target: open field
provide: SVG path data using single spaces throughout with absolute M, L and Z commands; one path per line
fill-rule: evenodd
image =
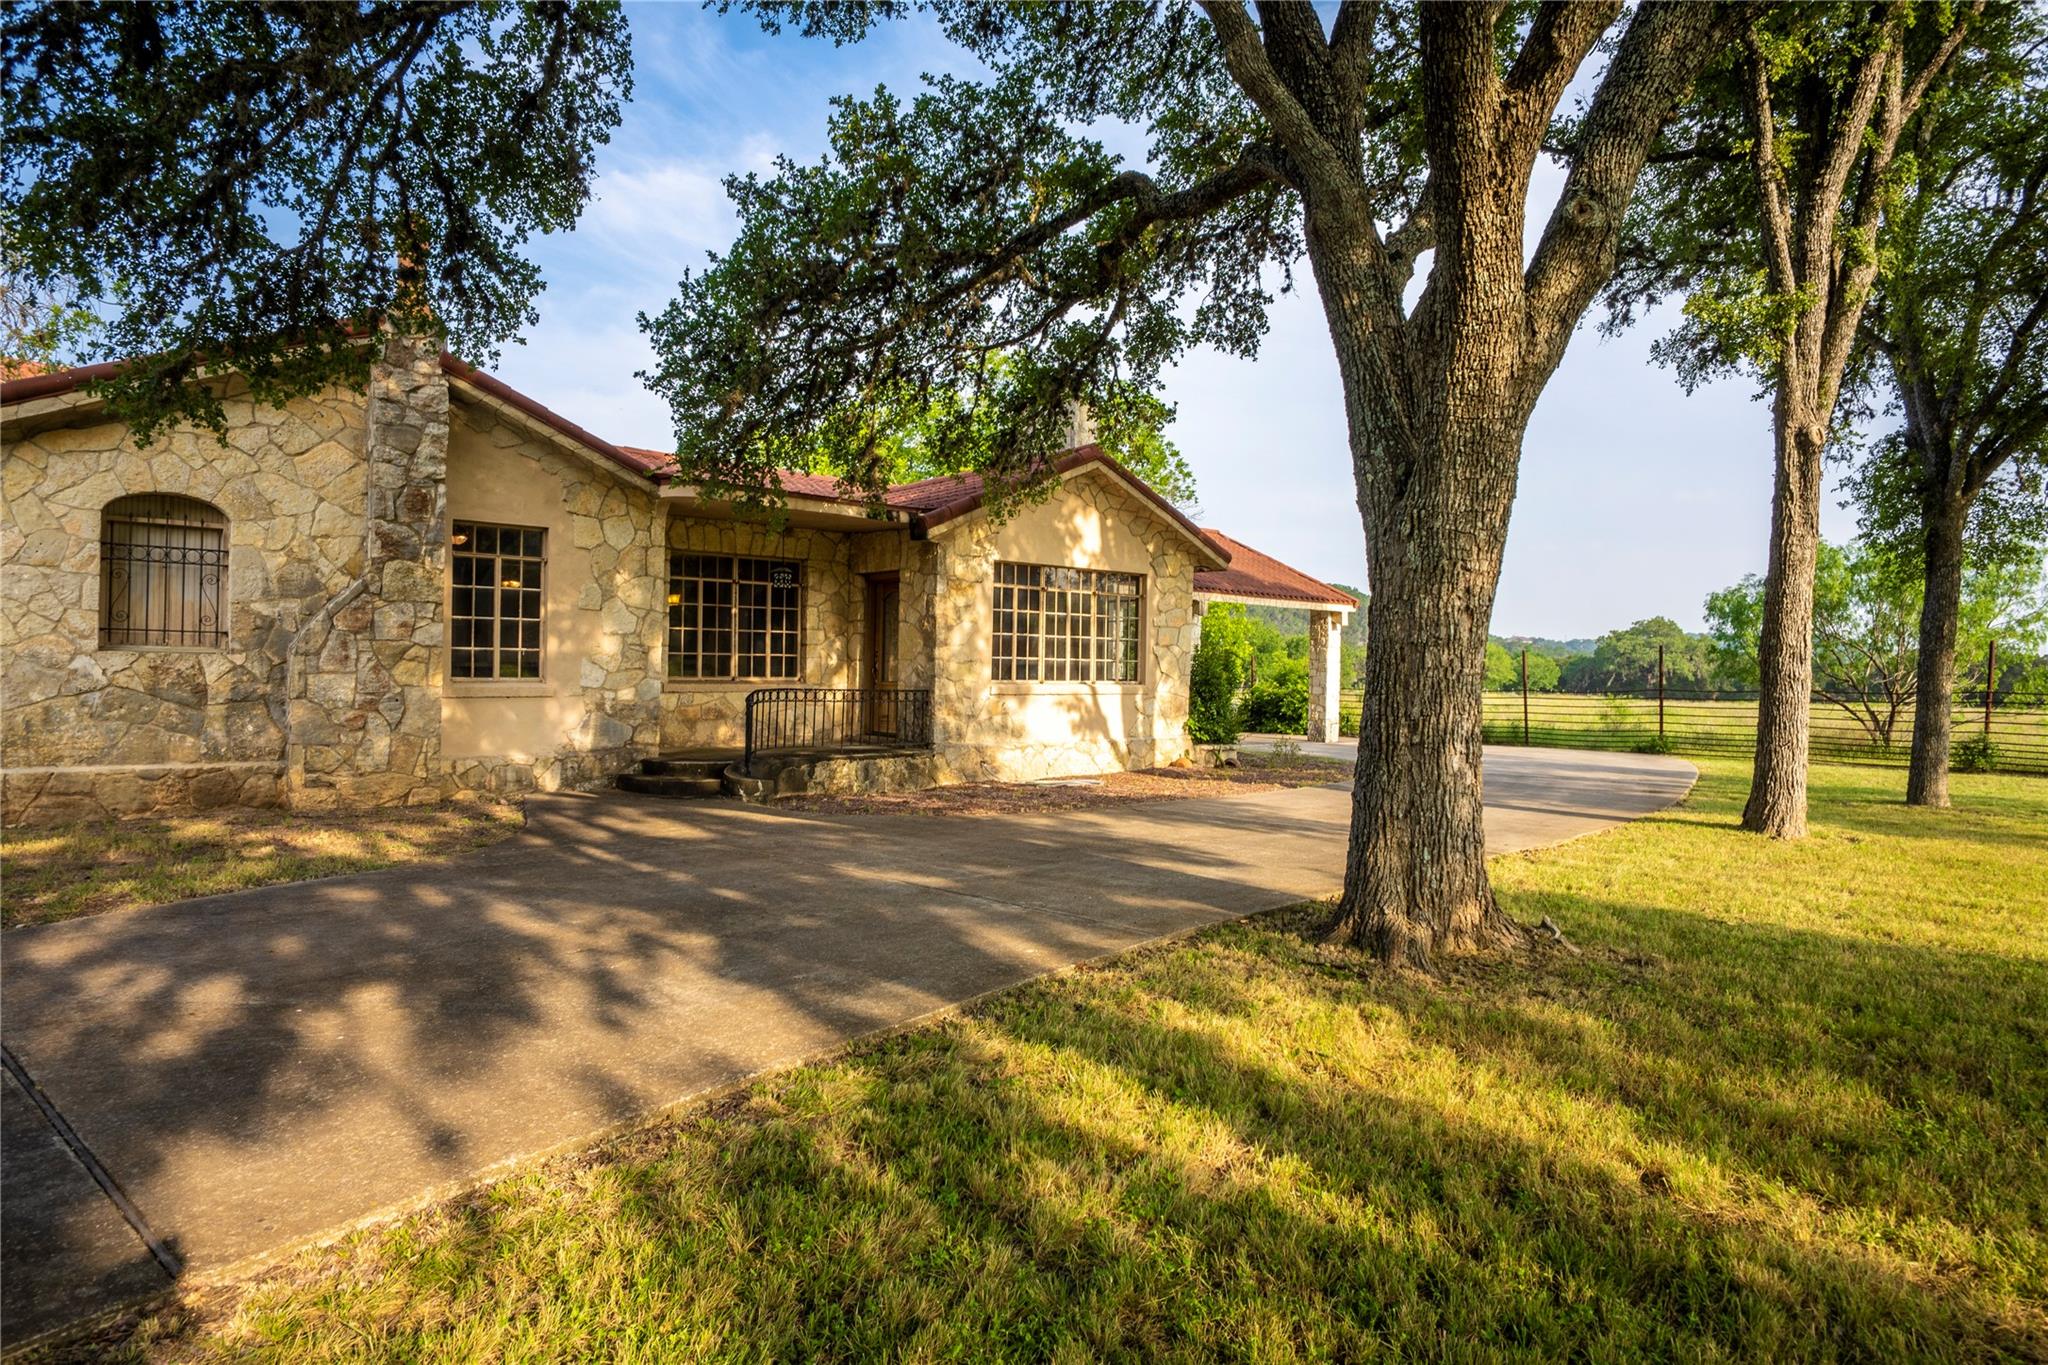
M 1525 739 L 1523 695 L 1518 692 L 1486 692 L 1485 736 L 1488 743 L 1737 756 L 1753 752 L 1757 704 L 1754 700 L 1668 696 L 1664 702 L 1661 733 L 1656 696 L 1529 693 Z M 1986 770 L 2048 776 L 2048 697 L 2028 696 L 1992 708 L 1988 731 L 1981 696 L 1953 711 L 1953 766 L 1959 771 Z M 1841 705 L 1816 700 L 1811 707 L 1814 758 L 1857 763 L 1906 763 L 1910 750 L 1914 710 L 1908 705 L 1889 717 L 1889 745 L 1883 724 L 1867 725 Z M 1347 733 L 1355 733 L 1361 694 L 1350 690 L 1341 695 Z
M 1499 894 L 1521 919 L 1554 918 L 1580 950 L 1459 963 L 1443 981 L 1385 972 L 1318 935 L 1318 907 L 1279 912 L 1003 994 L 974 1011 L 763 1081 L 731 1100 L 506 1180 L 77 1347 L 80 1356 L 174 1360 L 1334 1359 L 1387 1354 L 1452 1359 L 2043 1359 L 2048 1347 L 2048 839 L 2048 783 L 1996 775 L 1959 776 L 1954 811 L 1907 810 L 1898 769 L 1822 765 L 1813 772 L 1813 837 L 1780 844 L 1737 831 L 1746 764 L 1710 758 L 1685 805 L 1601 836 L 1493 862 Z

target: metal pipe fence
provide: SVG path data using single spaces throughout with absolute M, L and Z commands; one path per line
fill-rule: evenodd
M 1755 750 L 1758 694 L 1747 690 L 1682 688 L 1663 682 L 1643 687 L 1596 694 L 1532 691 L 1523 672 L 1520 688 L 1484 693 L 1484 735 L 1486 743 L 1687 754 L 1747 756 Z M 2048 776 L 2048 692 L 1958 687 L 1951 700 L 1951 769 L 1958 771 L 1989 771 Z M 1915 710 L 1913 701 L 1815 694 L 1810 700 L 1811 755 L 1818 760 L 1903 765 L 1909 761 Z M 1363 705 L 1362 691 L 1344 691 L 1339 704 L 1351 733 Z
M 915 749 L 931 747 L 931 692 L 927 689 L 869 688 L 835 689 L 798 687 L 756 688 L 746 696 L 743 770 L 752 776 L 756 755 L 842 751 L 861 748 Z

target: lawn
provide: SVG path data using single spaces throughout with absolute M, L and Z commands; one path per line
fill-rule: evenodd
M 273 884 L 362 871 L 484 847 L 518 830 L 523 817 L 515 806 L 461 801 L 435 808 L 315 816 L 274 811 L 237 811 L 1 832 L 0 911 L 8 928 Z
M 1527 740 L 1535 745 L 1630 750 L 1653 747 L 1660 734 L 1659 703 L 1655 696 L 1604 696 L 1534 692 L 1528 697 Z M 1977 765 L 2020 774 L 2048 775 L 2048 708 L 2034 695 L 2024 704 L 2007 704 L 1993 709 L 1988 730 L 1981 705 L 1958 705 L 1952 717 L 1957 768 Z M 1815 757 L 1842 761 L 1905 764 L 1909 758 L 1914 713 L 1910 703 L 1889 716 L 1889 742 L 1873 714 L 1825 702 L 1810 704 L 1811 740 Z M 1671 697 L 1662 706 L 1661 736 L 1666 750 L 1686 754 L 1735 755 L 1753 752 L 1758 705 L 1754 700 L 1714 700 Z M 1523 696 L 1518 692 L 1487 692 L 1484 699 L 1484 725 L 1488 743 L 1519 744 L 1524 741 Z
M 1500 893 L 1522 919 L 1552 916 L 1579 951 L 1464 963 L 1442 981 L 1385 972 L 1318 938 L 1315 906 L 1243 922 L 1004 994 L 974 1011 L 757 1084 L 741 1096 L 289 1262 L 242 1289 L 193 1300 L 91 1350 L 170 1360 L 1324 1359 L 1392 1355 L 1453 1359 L 2044 1359 L 2048 1334 L 2048 783 L 2000 776 L 1958 776 L 1956 812 L 1907 811 L 1897 770 L 1838 767 L 1815 771 L 1813 838 L 1779 845 L 1736 832 L 1745 765 L 1713 759 L 1685 807 L 1620 830 L 1493 864 Z

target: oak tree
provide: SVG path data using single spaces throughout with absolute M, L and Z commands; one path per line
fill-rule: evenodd
M 1772 7 L 1747 28 L 1740 49 L 1715 65 L 1655 151 L 1655 169 L 1635 206 L 1628 251 L 1610 290 L 1611 322 L 1627 322 L 1641 303 L 1674 290 L 1687 292 L 1686 323 L 1657 349 L 1690 383 L 1719 367 L 1744 366 L 1763 377 L 1773 400 L 1774 480 L 1760 652 L 1758 737 L 1743 827 L 1779 838 L 1804 834 L 1813 659 L 1811 643 L 1823 467 L 1859 325 L 1881 268 L 1877 237 L 1894 185 L 1894 162 L 1905 126 L 1952 69 L 1972 22 L 1984 7 L 1846 2 Z
M 947 34 L 987 66 L 987 79 L 934 78 L 908 100 L 885 90 L 836 102 L 824 158 L 729 182 L 742 226 L 730 250 L 683 280 L 676 301 L 645 322 L 660 360 L 649 377 L 674 408 L 682 463 L 704 482 L 761 491 L 831 423 L 837 467 L 869 488 L 880 482 L 881 408 L 894 394 L 959 395 L 945 426 L 946 447 L 1013 493 L 1047 477 L 1073 399 L 1092 400 L 1116 382 L 1152 387 L 1164 364 L 1198 344 L 1248 356 L 1260 341 L 1269 284 L 1305 261 L 1323 306 L 1338 364 L 1372 591 L 1356 792 L 1340 929 L 1387 960 L 1425 966 L 1442 953 L 1522 940 L 1493 897 L 1485 871 L 1480 772 L 1485 644 L 1527 421 L 1584 311 L 1611 273 L 1629 200 L 1652 144 L 1704 61 L 1734 38 L 1748 11 L 1723 5 L 1603 2 L 1338 5 L 1329 23 L 1310 5 L 1227 1 L 1013 6 L 941 0 L 931 6 Z M 905 7 L 760 2 L 747 8 L 816 40 L 852 41 Z M 1523 234 L 1531 174 L 1547 147 L 1564 163 L 1564 186 L 1530 253 Z M 1100 122 L 1143 131 L 1143 164 L 1126 164 L 1086 131 Z M 1596 49 L 1603 65 L 1580 106 L 1559 118 L 1567 90 Z
M 1907 798 L 1909 804 L 1947 806 L 1953 693 L 1960 662 L 1982 657 L 1983 640 L 1971 640 L 1968 582 L 2004 565 L 2038 566 L 2048 522 L 2048 21 L 2036 6 L 2012 6 L 1987 14 L 1948 88 L 1928 100 L 1907 125 L 1903 146 L 1909 164 L 1879 243 L 1887 264 L 1861 331 L 1876 386 L 1889 392 L 1901 424 L 1868 448 L 1852 479 L 1867 535 L 1919 569 L 1916 694 Z
M 188 382 L 211 366 L 230 362 L 268 402 L 367 377 L 362 330 L 381 316 L 406 329 L 434 328 L 471 359 L 488 360 L 532 318 L 541 275 L 521 250 L 529 235 L 571 227 L 589 196 L 594 160 L 630 91 L 631 50 L 621 9 L 613 1 L 193 4 L 9 3 L 1 10 L 0 223 L 7 236 L 9 281 L 24 295 L 64 297 L 104 319 L 94 343 L 130 362 L 101 388 L 144 439 L 164 423 L 191 419 L 220 429 L 222 412 L 212 387 Z

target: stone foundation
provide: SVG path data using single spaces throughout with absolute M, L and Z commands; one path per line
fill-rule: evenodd
M 0 822 L 9 827 L 51 825 L 77 821 L 126 819 L 236 807 L 266 808 L 284 805 L 282 768 L 278 765 L 116 766 L 0 771 Z

